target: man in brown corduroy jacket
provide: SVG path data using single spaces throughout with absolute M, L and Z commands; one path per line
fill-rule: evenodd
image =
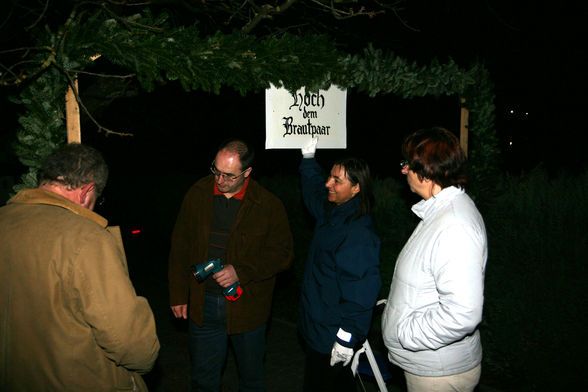
M 265 352 L 265 326 L 269 317 L 276 275 L 290 265 L 293 257 L 293 242 L 285 209 L 281 201 L 251 178 L 253 151 L 247 143 L 241 140 L 229 140 L 221 145 L 211 166 L 211 174 L 195 183 L 185 196 L 174 228 L 169 262 L 170 306 L 175 317 L 189 319 L 192 391 L 220 391 L 221 377 L 229 339 L 234 349 L 239 370 L 239 390 L 244 391 L 265 391 L 263 360 Z M 223 260 L 224 269 L 200 283 L 191 274 L 191 265 L 205 262 L 212 258 Z M 243 294 L 235 301 L 228 300 L 223 294 L 223 289 L 239 282 Z
M 90 147 L 79 144 L 69 144 L 49 156 L 39 174 L 39 188 L 22 190 L 0 209 L 0 391 L 112 391 L 116 390 L 147 391 L 146 386 L 140 375 L 149 371 L 157 358 L 160 346 L 156 333 L 154 317 L 146 298 L 137 296 L 128 275 L 127 264 L 118 227 L 107 227 L 107 220 L 92 211 L 97 198 L 106 184 L 108 169 L 100 153 Z

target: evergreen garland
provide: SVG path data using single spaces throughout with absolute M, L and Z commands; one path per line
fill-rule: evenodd
M 44 159 L 56 148 L 66 142 L 65 117 L 65 95 L 67 88 L 66 78 L 54 67 L 50 67 L 25 88 L 20 95 L 20 99 L 13 101 L 26 107 L 26 114 L 19 116 L 19 124 L 23 127 L 17 131 L 14 147 L 15 152 L 21 162 L 30 170 L 21 176 L 21 183 L 15 185 L 14 190 L 16 192 L 24 188 L 36 187 L 36 174 Z
M 253 36 L 240 32 L 201 37 L 196 27 L 167 28 L 165 15 L 154 17 L 150 13 L 123 18 L 117 17 L 104 8 L 91 13 L 73 13 L 58 33 L 47 30 L 39 39 L 39 45 L 47 49 L 36 54 L 40 66 L 33 81 L 28 80 L 18 102 L 25 106 L 27 112 L 18 119 L 22 128 L 18 132 L 15 150 L 18 157 L 30 169 L 16 189 L 35 186 L 36 172 L 44 157 L 58 145 L 65 143 L 64 98 L 68 85 L 75 73 L 93 67 L 91 57 L 98 54 L 107 61 L 135 73 L 143 88 L 152 92 L 154 85 L 177 80 L 186 91 L 197 90 L 219 93 L 222 86 L 228 86 L 245 95 L 249 92 L 259 92 L 273 84 L 295 91 L 304 85 L 310 92 L 328 88 L 332 83 L 344 88 L 354 88 L 373 97 L 379 94 L 393 94 L 406 98 L 427 96 L 455 95 L 459 98 L 465 98 L 470 114 L 471 149 L 469 154 L 474 179 L 493 171 L 498 153 L 494 124 L 494 97 L 487 70 L 479 63 L 465 71 L 452 61 L 442 64 L 435 60 L 428 66 L 423 66 L 369 46 L 360 54 L 352 55 L 339 52 L 328 38 L 321 35 L 297 36 L 285 34 L 260 40 Z

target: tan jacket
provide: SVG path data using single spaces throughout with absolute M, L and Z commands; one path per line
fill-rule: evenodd
M 269 319 L 274 286 L 277 273 L 289 267 L 293 257 L 293 242 L 285 209 L 280 200 L 253 180 L 251 179 L 230 233 L 225 262 L 235 268 L 244 292 L 239 299 L 233 302 L 227 300 L 227 330 L 229 334 L 248 332 L 264 324 Z M 209 176 L 202 179 L 192 186 L 185 197 L 173 231 L 169 263 L 170 305 L 189 304 L 189 316 L 197 325 L 202 325 L 204 312 L 205 282 L 199 284 L 191 272 L 191 265 L 207 261 L 208 249 L 213 206 L 213 177 Z
M 40 189 L 29 189 L 20 192 L 0 209 L 0 391 L 147 391 L 145 384 L 138 374 L 148 372 L 155 362 L 160 347 L 155 328 L 154 316 L 145 298 L 137 296 L 128 275 L 126 260 L 118 227 L 109 229 L 104 218 L 52 192 Z

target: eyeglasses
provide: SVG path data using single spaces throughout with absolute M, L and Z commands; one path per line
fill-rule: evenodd
M 236 180 L 248 170 L 246 169 L 239 174 L 238 175 L 234 175 L 229 173 L 224 173 L 218 170 L 215 165 L 215 164 L 214 160 L 211 164 L 210 169 L 211 173 L 216 177 L 222 177 L 223 181 L 230 182 L 232 182 Z
M 406 160 L 402 160 L 401 159 L 400 164 L 401 169 L 403 169 L 407 166 L 409 166 L 409 162 Z

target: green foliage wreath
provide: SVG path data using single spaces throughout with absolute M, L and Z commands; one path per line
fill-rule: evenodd
M 142 87 L 148 91 L 167 81 L 178 81 L 186 91 L 197 90 L 219 93 L 222 86 L 228 86 L 245 95 L 249 92 L 259 92 L 273 84 L 294 91 L 303 86 L 312 91 L 335 84 L 343 88 L 356 89 L 373 97 L 379 94 L 395 94 L 405 98 L 448 95 L 455 95 L 457 103 L 463 97 L 470 112 L 471 147 L 470 152 L 471 169 L 475 178 L 492 171 L 498 153 L 494 127 L 494 94 L 487 70 L 479 63 L 466 70 L 452 61 L 442 64 L 435 60 L 426 67 L 369 46 L 360 54 L 348 54 L 338 51 L 329 37 L 322 35 L 295 36 L 287 33 L 262 39 L 240 32 L 201 37 L 196 26 L 167 28 L 165 15 L 138 14 L 124 18 L 116 16 L 104 9 L 93 12 L 73 13 L 57 33 L 47 29 L 37 38 L 38 45 L 30 63 L 38 65 L 19 75 L 15 82 L 24 86 L 18 102 L 27 108 L 18 121 L 22 127 L 18 130 L 15 148 L 18 158 L 30 169 L 15 190 L 35 186 L 36 172 L 43 158 L 53 149 L 66 141 L 64 121 L 64 96 L 76 73 L 90 71 L 95 65 L 91 58 L 100 53 L 101 59 L 135 74 Z

